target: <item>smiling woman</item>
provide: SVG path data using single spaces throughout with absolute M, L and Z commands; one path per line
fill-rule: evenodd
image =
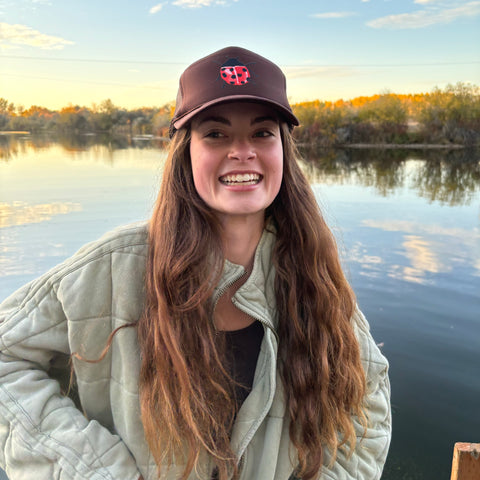
M 391 435 L 388 364 L 376 346 L 340 265 L 336 245 L 298 163 L 291 131 L 298 123 L 288 104 L 284 74 L 270 61 L 243 48 L 229 47 L 196 61 L 181 75 L 175 115 L 170 130 L 172 139 L 154 212 L 148 224 L 134 224 L 111 232 L 9 297 L 0 308 L 0 461 L 11 480 L 64 478 L 221 480 L 356 479 L 380 479 Z M 71 359 L 75 385 L 66 392 L 60 389 Z

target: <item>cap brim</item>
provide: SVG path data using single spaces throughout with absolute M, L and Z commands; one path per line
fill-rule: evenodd
M 196 108 L 188 112 L 173 122 L 174 129 L 178 130 L 188 124 L 192 118 L 201 112 L 210 107 L 218 104 L 237 101 L 249 101 L 267 104 L 271 106 L 280 113 L 289 124 L 294 126 L 298 126 L 299 122 L 296 116 L 288 109 L 286 109 L 284 105 L 262 97 L 250 95 L 232 95 L 215 99 L 209 102 L 207 102 Z

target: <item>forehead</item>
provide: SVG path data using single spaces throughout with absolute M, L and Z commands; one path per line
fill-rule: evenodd
M 217 117 L 229 120 L 240 119 L 253 120 L 259 118 L 271 119 L 277 122 L 278 120 L 278 114 L 275 109 L 266 104 L 254 102 L 239 101 L 237 102 L 231 102 L 215 105 L 201 112 L 192 119 L 192 126 L 193 126 L 211 118 L 213 119 Z

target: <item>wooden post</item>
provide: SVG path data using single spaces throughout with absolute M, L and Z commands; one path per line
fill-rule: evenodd
M 457 442 L 454 447 L 454 451 L 452 465 L 451 480 L 480 480 L 480 443 L 465 443 Z

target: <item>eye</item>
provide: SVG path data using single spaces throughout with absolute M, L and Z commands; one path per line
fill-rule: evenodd
M 217 130 L 214 130 L 207 132 L 205 135 L 206 138 L 214 138 L 212 139 L 222 138 L 226 136 L 221 132 Z
M 274 134 L 271 130 L 267 129 L 263 129 L 256 132 L 255 131 L 254 137 L 261 138 L 273 136 Z

